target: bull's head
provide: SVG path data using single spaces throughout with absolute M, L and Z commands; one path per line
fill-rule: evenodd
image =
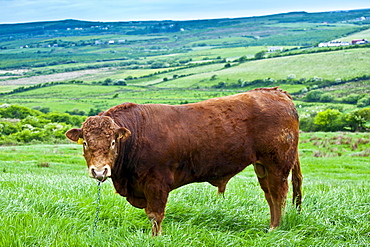
M 112 118 L 105 116 L 96 116 L 87 118 L 83 124 L 81 129 L 74 128 L 66 132 L 66 137 L 73 141 L 83 145 L 84 157 L 87 163 L 89 172 L 89 176 L 103 182 L 109 177 L 111 176 L 111 171 L 118 156 L 118 143 L 127 139 L 132 134 L 129 130 L 114 123 Z

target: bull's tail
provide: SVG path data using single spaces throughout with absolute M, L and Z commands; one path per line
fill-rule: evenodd
M 295 204 L 298 211 L 301 209 L 302 195 L 301 186 L 303 177 L 301 172 L 300 163 L 298 156 L 297 157 L 296 161 L 292 170 L 292 176 L 293 194 L 293 204 Z

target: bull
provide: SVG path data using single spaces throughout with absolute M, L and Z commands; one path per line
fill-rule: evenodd
M 135 207 L 144 209 L 152 225 L 152 236 L 159 235 L 162 230 L 161 225 L 169 192 L 181 186 L 194 182 L 207 182 L 217 187 L 219 193 L 224 193 L 229 180 L 247 166 L 252 164 L 270 209 L 270 229 L 279 226 L 288 191 L 288 176 L 292 170 L 293 201 L 299 210 L 302 196 L 301 190 L 302 178 L 298 153 L 299 125 L 298 114 L 289 94 L 277 88 L 260 88 L 251 91 L 230 96 L 215 98 L 196 103 L 181 105 L 147 104 L 124 103 L 113 107 L 97 116 L 88 117 L 81 128 L 73 128 L 66 132 L 66 136 L 72 141 L 82 143 L 84 156 L 88 167 L 89 176 L 102 182 L 110 177 L 117 192 Z

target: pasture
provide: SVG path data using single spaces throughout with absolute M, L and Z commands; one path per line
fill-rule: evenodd
M 4 92 L 12 90 L 20 86 L 60 80 L 66 81 L 70 79 L 83 80 L 83 84 L 74 84 L 56 85 L 48 87 L 40 87 L 31 91 L 13 93 L 9 95 L 0 95 L 1 103 L 17 104 L 29 107 L 35 107 L 47 104 L 51 111 L 63 112 L 76 108 L 87 112 L 92 108 L 106 109 L 110 107 L 124 102 L 180 104 L 187 102 L 195 102 L 214 97 L 229 95 L 259 87 L 279 86 L 290 93 L 298 93 L 302 90 L 310 87 L 309 78 L 318 78 L 322 80 L 340 80 L 346 83 L 321 89 L 332 94 L 336 97 L 344 97 L 352 93 L 359 94 L 369 93 L 369 80 L 345 82 L 354 78 L 368 75 L 369 62 L 367 58 L 370 54 L 370 48 L 360 48 L 347 50 L 273 58 L 237 63 L 229 68 L 225 68 L 225 63 L 218 63 L 188 68 L 179 67 L 170 69 L 130 69 L 117 67 L 86 70 L 46 75 L 42 75 L 2 81 L 0 91 Z M 126 81 L 128 86 L 118 86 L 114 85 L 104 86 L 95 83 L 109 78 L 113 81 L 122 80 L 129 77 L 134 78 Z M 214 88 L 220 83 L 228 85 L 234 85 L 243 81 L 246 86 L 223 89 Z M 304 84 L 291 81 L 281 84 L 275 81 L 285 79 L 292 75 L 298 80 L 307 80 Z M 230 48 L 228 56 L 238 52 L 243 55 L 242 50 L 246 48 Z M 262 81 L 269 77 L 268 82 L 259 84 L 247 84 L 257 79 Z M 201 50 L 203 55 L 209 54 L 214 55 L 213 50 Z M 316 103 L 319 108 L 326 108 L 322 104 Z M 216 49 L 221 50 L 226 53 L 227 49 Z M 295 103 L 305 106 L 299 102 Z
M 303 187 L 304 198 L 300 215 L 291 204 L 291 191 L 288 199 L 286 212 L 280 227 L 273 231 L 268 232 L 269 218 L 268 207 L 253 171 L 253 167 L 248 167 L 229 181 L 224 197 L 216 195 L 216 188 L 206 183 L 188 185 L 171 192 L 163 225 L 164 235 L 154 238 L 150 236 L 150 224 L 143 210 L 137 209 L 128 204 L 124 198 L 114 193 L 110 179 L 101 185 L 101 195 L 99 219 L 95 230 L 94 224 L 97 207 L 97 183 L 88 177 L 81 146 L 73 144 L 57 145 L 9 146 L 0 147 L 0 187 L 2 195 L 0 199 L 0 246 L 357 246 L 369 246 L 370 242 L 370 159 L 370 133 L 301 133 L 300 154 L 302 170 L 304 176 Z

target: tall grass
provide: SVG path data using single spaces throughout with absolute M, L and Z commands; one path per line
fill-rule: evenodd
M 370 196 L 368 192 L 370 188 L 370 164 L 369 157 L 358 154 L 370 149 L 370 144 L 362 142 L 355 151 L 350 147 L 361 138 L 369 140 L 369 133 L 357 134 L 335 133 L 302 133 L 301 138 L 300 150 L 304 182 L 304 199 L 300 215 L 289 202 L 280 227 L 273 231 L 268 231 L 269 219 L 269 210 L 252 168 L 249 167 L 229 181 L 225 196 L 217 196 L 215 188 L 206 183 L 191 184 L 171 192 L 166 209 L 166 217 L 163 224 L 164 234 L 153 239 L 150 235 L 150 224 L 143 210 L 137 209 L 128 204 L 124 198 L 115 193 L 110 179 L 101 185 L 101 197 L 99 217 L 96 229 L 94 224 L 97 207 L 97 183 L 88 177 L 80 145 L 44 145 L 0 147 L 0 246 L 370 246 Z M 338 151 L 330 151 L 327 142 L 347 138 L 348 142 L 337 143 L 337 148 L 344 152 L 341 156 L 332 155 Z M 326 152 L 323 156 L 314 156 L 317 149 Z

